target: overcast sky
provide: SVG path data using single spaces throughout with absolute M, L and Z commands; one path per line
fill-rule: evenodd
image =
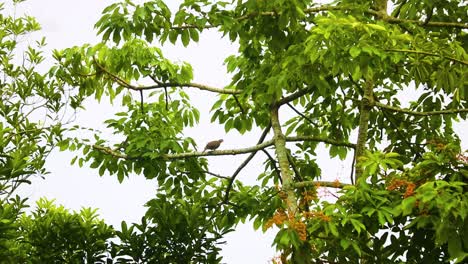
M 41 197 L 53 199 L 68 208 L 78 210 L 82 207 L 99 208 L 100 216 L 118 229 L 122 220 L 138 223 L 145 211 L 144 203 L 154 197 L 156 186 L 154 181 L 149 181 L 141 176 L 134 176 L 119 184 L 116 178 L 106 175 L 99 177 L 96 170 L 69 165 L 74 153 L 53 152 L 47 164 L 51 173 L 45 180 L 37 179 L 24 192 L 33 201 Z M 99 19 L 102 8 L 116 1 L 106 0 L 83 0 L 79 1 L 65 0 L 29 0 L 21 5 L 20 13 L 24 11 L 38 19 L 43 29 L 38 35 L 46 35 L 49 49 L 59 49 L 79 45 L 98 42 L 93 25 Z M 230 81 L 223 64 L 224 58 L 236 52 L 236 47 L 227 40 L 222 40 L 217 32 L 209 31 L 201 35 L 199 44 L 192 44 L 186 49 L 179 42 L 177 46 L 167 45 L 163 48 L 164 56 L 175 61 L 187 61 L 193 65 L 195 82 L 220 87 L 227 85 Z M 226 237 L 228 244 L 223 248 L 224 263 L 269 263 L 276 253 L 271 247 L 275 232 L 262 233 L 253 231 L 250 224 L 239 226 L 238 230 Z M 209 123 L 209 112 L 211 104 L 217 99 L 215 95 L 201 91 L 191 91 L 190 96 L 202 114 L 200 125 L 186 130 L 186 134 L 194 138 L 202 148 L 208 141 L 221 138 L 225 140 L 221 148 L 230 149 L 254 145 L 258 138 L 259 130 L 247 135 L 232 133 L 226 135 L 222 126 Z M 98 104 L 90 101 L 86 104 L 87 110 L 78 114 L 77 122 L 87 127 L 103 128 L 102 121 L 112 117 L 113 113 L 122 110 L 105 103 Z M 347 181 L 350 161 L 341 162 L 336 160 L 328 161 L 327 151 L 318 151 L 325 180 L 334 180 Z M 245 157 L 220 157 L 209 157 L 210 169 L 214 172 L 230 176 Z M 248 183 L 254 183 L 258 173 L 262 168 L 263 157 L 257 156 L 238 178 Z M 462 135 L 465 149 L 467 148 L 467 134 Z M 178 1 L 166 1 L 175 8 Z M 458 130 L 461 131 L 462 126 L 458 125 Z

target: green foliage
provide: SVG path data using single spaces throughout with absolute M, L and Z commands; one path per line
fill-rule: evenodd
M 468 258 L 467 223 L 468 199 L 467 195 L 468 159 L 453 128 L 453 122 L 465 121 L 468 114 L 466 4 L 458 1 L 354 1 L 342 0 L 325 6 L 301 0 L 232 1 L 185 0 L 177 10 L 170 10 L 162 0 L 137 3 L 127 0 L 108 6 L 95 26 L 102 38 L 102 43 L 70 48 L 52 53 L 56 63 L 46 75 L 34 71 L 44 58 L 40 50 L 45 44 L 44 39 L 23 51 L 28 63 L 18 66 L 13 63 L 18 48 L 16 39 L 40 28 L 31 17 L 17 18 L 1 15 L 0 42 L 1 69 L 5 77 L 1 80 L 0 121 L 0 257 L 10 252 L 24 262 L 70 262 L 106 260 L 121 263 L 220 263 L 219 243 L 238 223 L 252 220 L 255 229 L 279 228 L 274 244 L 285 263 L 461 263 Z M 86 209 L 74 214 L 43 199 L 32 215 L 23 215 L 24 200 L 7 198 L 32 175 L 45 173 L 44 159 L 56 144 L 62 150 L 81 151 L 71 162 L 96 169 L 99 175 L 109 174 L 121 181 L 138 173 L 158 181 L 158 195 L 147 203 L 148 210 L 140 224 L 122 223 L 121 230 L 115 231 L 96 218 L 95 210 Z M 235 130 L 241 134 L 267 128 L 273 135 L 268 147 L 273 146 L 276 155 L 265 158 L 263 171 L 258 177 L 259 185 L 247 186 L 237 179 L 211 173 L 205 155 L 241 154 L 246 149 L 207 153 L 194 152 L 197 146 L 192 138 L 183 135 L 184 128 L 197 125 L 201 114 L 184 91 L 186 87 L 221 93 L 212 107 L 211 121 L 220 123 L 227 132 Z M 238 54 L 225 58 L 227 71 L 233 74 L 231 82 L 222 89 L 192 83 L 193 71 L 189 63 L 174 63 L 164 57 L 161 47 L 167 40 L 187 46 L 202 39 L 204 30 L 213 28 L 239 46 Z M 112 103 L 118 98 L 125 109 L 104 123 L 119 139 L 96 133 L 93 138 L 64 138 L 64 126 L 54 118 L 68 108 L 79 109 L 85 99 L 91 97 L 98 101 L 107 97 Z M 354 183 L 318 182 L 323 175 L 315 151 L 323 142 L 331 158 L 338 157 L 344 161 L 355 148 Z M 318 195 L 323 188 L 342 188 L 335 199 L 324 199 Z M 49 114 L 44 124 L 36 120 L 33 112 L 45 110 Z M 417 89 L 416 100 L 408 102 L 403 94 Z M 261 144 L 251 151 L 267 150 Z M 33 97 L 43 103 L 29 104 Z M 283 113 L 286 106 L 292 111 L 291 115 Z M 392 6 L 392 14 L 387 14 L 387 6 Z
M 84 208 L 79 212 L 75 212 L 71 213 L 62 206 L 57 206 L 51 201 L 42 199 L 37 202 L 37 206 L 31 215 L 23 215 L 20 220 L 19 237 L 20 248 L 25 254 L 22 261 L 26 260 L 30 263 L 93 263 L 104 260 L 111 244 L 106 240 L 114 236 L 114 230 L 97 217 L 96 209 Z
M 45 159 L 57 142 L 61 139 L 63 128 L 61 123 L 57 122 L 63 114 L 67 93 L 64 89 L 62 82 L 46 74 L 35 71 L 44 59 L 42 49 L 46 44 L 43 38 L 25 47 L 21 46 L 18 40 L 40 29 L 38 22 L 33 18 L 29 16 L 18 17 L 6 15 L 1 3 L 0 8 L 0 71 L 2 75 L 0 83 L 0 200 L 7 200 L 21 184 L 30 183 L 30 178 L 35 175 L 43 176 L 47 173 L 44 167 Z M 21 56 L 24 62 L 20 64 L 16 63 Z
M 117 255 L 130 257 L 130 259 L 122 258 L 115 258 L 119 261 L 135 261 L 138 263 L 219 263 L 220 257 L 218 256 L 220 249 L 218 245 L 219 241 L 223 234 L 229 230 L 222 226 L 218 226 L 211 216 L 210 209 L 207 210 L 201 203 L 179 199 L 170 201 L 163 195 L 158 195 L 157 199 L 150 200 L 147 205 L 149 209 L 140 224 L 134 224 L 128 228 L 125 222 L 122 223 L 121 230 L 116 233 L 121 242 L 116 247 Z
M 82 95 L 102 95 L 103 86 L 112 97 L 124 88 L 132 90 L 153 89 L 160 100 L 140 104 L 127 96 L 123 97 L 127 112 L 118 114 L 119 118 L 107 121 L 107 125 L 126 138 L 125 147 L 114 145 L 110 156 L 102 148 L 85 150 L 80 162 L 88 161 L 102 173 L 106 170 L 121 180 L 131 171 L 144 173 L 147 178 L 157 178 L 161 189 L 169 196 L 161 201 L 198 200 L 209 199 L 208 205 L 219 205 L 225 216 L 221 219 L 212 212 L 215 228 L 219 224 L 228 229 L 247 218 L 254 219 L 254 228 L 266 228 L 274 224 L 280 228 L 274 243 L 283 255 L 283 259 L 296 263 L 316 263 L 312 261 L 392 263 L 406 260 L 417 263 L 435 259 L 441 262 L 464 259 L 467 251 L 463 241 L 466 204 L 466 163 L 460 162 L 459 138 L 452 129 L 453 121 L 466 118 L 466 112 L 448 115 L 417 115 L 375 107 L 374 102 L 384 103 L 398 109 L 405 103 L 399 95 L 413 85 L 420 90 L 419 98 L 409 104 L 407 111 L 420 112 L 466 108 L 466 47 L 462 46 L 466 35 L 458 26 L 429 24 L 460 19 L 467 7 L 448 1 L 434 4 L 430 1 L 395 1 L 393 18 L 384 13 L 386 1 L 365 1 L 359 4 L 341 0 L 330 6 L 315 6 L 306 1 L 241 1 L 231 3 L 200 1 L 183 1 L 174 13 L 161 0 L 139 4 L 127 1 L 108 6 L 96 26 L 104 41 L 94 48 L 85 47 L 62 51 L 59 70 L 72 79 L 94 82 L 96 89 Z M 227 88 L 236 90 L 237 94 L 222 94 L 212 107 L 211 121 L 220 123 L 227 131 L 236 130 L 241 133 L 271 125 L 273 108 L 286 105 L 300 115 L 288 119 L 283 123 L 287 136 L 310 136 L 326 138 L 330 156 L 345 159 L 350 152 L 348 148 L 331 142 L 348 142 L 352 140 L 351 133 L 367 122 L 366 131 L 361 131 L 355 148 L 368 149 L 357 160 L 357 172 L 360 178 L 354 186 L 344 188 L 335 203 L 323 201 L 316 196 L 316 186 L 288 192 L 288 182 L 283 182 L 283 191 L 274 189 L 271 184 L 288 180 L 284 171 L 294 169 L 294 181 L 313 181 L 321 177 L 322 170 L 315 160 L 315 151 L 320 141 L 302 141 L 286 151 L 287 161 L 280 161 L 282 149 L 274 141 L 281 172 L 271 160 L 265 161 L 265 172 L 259 176 L 262 188 L 205 176 L 208 166 L 204 158 L 177 159 L 174 155 L 191 151 L 193 140 L 182 137 L 182 128 L 193 125 L 199 114 L 191 107 L 188 98 L 179 108 L 167 99 L 167 92 L 156 90 L 167 83 L 171 97 L 185 95 L 178 87 L 189 85 L 192 75 L 178 70 L 168 62 L 162 68 L 162 54 L 159 49 L 156 56 L 139 56 L 140 51 L 148 49 L 145 41 L 135 39 L 144 37 L 148 43 L 181 42 L 185 46 L 199 39 L 204 29 L 213 27 L 239 44 L 239 53 L 226 58 L 225 65 L 234 76 Z M 143 88 L 130 84 L 148 76 L 156 83 Z M 295 195 L 299 201 L 299 212 L 290 212 L 291 195 Z M 80 50 L 97 50 L 71 63 Z M 425 207 L 431 208 L 437 217 L 427 218 Z M 183 215 L 191 213 L 192 206 L 177 213 Z M 85 78 L 73 73 L 77 71 L 94 76 Z M 185 117 L 181 109 L 186 109 L 195 119 Z M 370 84 L 372 88 L 371 98 L 364 92 Z M 105 145 L 105 140 L 98 137 L 96 145 Z M 442 234 L 450 234 L 458 239 L 448 240 Z M 173 215 L 159 207 L 165 217 Z M 107 50 L 117 52 L 109 58 Z M 361 120 L 365 111 L 369 120 Z M 426 18 L 426 22 L 413 21 Z M 161 218 L 157 223 L 168 222 Z M 439 197 L 434 193 L 446 193 Z M 446 209 L 441 204 L 450 204 Z M 270 202 L 255 197 L 263 197 Z
M 18 197 L 0 205 L 0 256 L 3 263 L 92 263 L 105 260 L 110 250 L 110 243 L 108 239 L 114 237 L 114 230 L 97 217 L 96 211 L 85 207 L 79 212 L 71 213 L 62 206 L 57 206 L 51 201 L 44 199 L 39 200 L 34 211 L 28 214 L 24 212 L 26 201 Z

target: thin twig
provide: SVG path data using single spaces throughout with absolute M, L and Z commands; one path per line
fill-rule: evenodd
M 312 120 L 299 111 L 298 111 L 290 102 L 286 103 L 288 107 L 289 107 L 297 114 L 304 119 L 310 123 L 314 125 L 316 125 Z
M 230 179 L 226 188 L 225 195 L 223 201 L 228 203 L 229 199 L 229 195 L 232 188 L 234 182 L 236 178 L 242 170 L 253 158 L 257 152 L 259 150 L 256 150 L 250 154 L 244 161 L 236 170 L 230 178 Z M 257 143 L 257 145 L 261 144 L 262 143 L 266 137 L 271 127 L 270 123 L 264 130 Z
M 243 114 L 245 115 L 246 113 L 244 109 L 241 104 L 236 95 L 233 95 L 234 98 L 236 102 L 242 113 Z
M 297 168 L 296 164 L 292 155 L 288 151 L 288 160 L 293 170 L 296 175 L 296 176 L 299 181 L 303 181 L 303 178 L 301 174 Z
M 262 151 L 263 151 L 270 161 L 271 162 L 275 172 L 276 173 L 281 184 L 282 184 L 282 178 L 280 177 L 281 173 L 280 175 L 280 170 L 278 168 L 276 164 L 276 161 L 267 150 L 263 149 Z

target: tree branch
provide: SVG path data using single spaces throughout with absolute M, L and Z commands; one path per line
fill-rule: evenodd
M 336 181 L 332 182 L 328 181 L 304 181 L 302 182 L 298 182 L 294 184 L 294 187 L 299 188 L 307 187 L 311 186 L 318 187 L 324 187 L 341 189 L 347 186 L 354 186 L 351 184 L 343 183 Z
M 274 140 L 272 139 L 250 147 L 245 148 L 228 150 L 216 150 L 208 152 L 191 152 L 171 154 L 162 154 L 157 158 L 164 160 L 172 160 L 188 158 L 192 157 L 215 156 L 237 155 L 242 154 L 250 153 L 258 151 L 274 145 Z M 285 137 L 287 142 L 302 142 L 306 141 L 319 142 L 338 146 L 342 146 L 352 148 L 356 148 L 355 144 L 345 142 L 341 142 L 325 138 L 310 136 L 296 136 L 294 137 Z M 123 153 L 110 148 L 99 145 L 92 145 L 92 148 L 97 151 L 110 155 L 116 158 L 131 160 L 141 158 L 138 156 L 129 156 Z
M 295 136 L 291 137 L 286 137 L 286 141 L 289 142 L 299 142 L 303 141 L 320 142 L 328 144 L 337 146 L 341 146 L 355 149 L 356 148 L 356 144 L 345 142 L 335 140 L 327 138 L 318 137 L 312 136 Z
M 408 109 L 404 109 L 384 104 L 378 102 L 374 102 L 374 106 L 375 105 L 380 108 L 395 112 L 405 113 L 406 114 L 418 116 L 427 116 L 436 115 L 453 114 L 464 113 L 468 113 L 468 109 L 451 109 L 435 111 L 423 112 L 413 111 Z
M 276 155 L 278 162 L 280 171 L 280 175 L 283 183 L 282 188 L 286 195 L 285 201 L 289 214 L 296 215 L 298 206 L 296 194 L 294 188 L 294 180 L 291 173 L 290 169 L 290 165 L 287 158 L 288 152 L 286 145 L 286 138 L 282 131 L 280 122 L 279 117 L 279 104 L 273 104 L 270 110 L 270 119 L 272 127 L 273 133 L 273 139 L 275 147 Z
M 282 178 L 279 176 L 281 175 L 279 170 L 277 166 L 276 165 L 276 161 L 270 154 L 266 149 L 261 150 L 264 152 L 264 153 L 268 158 L 272 164 L 272 165 L 274 169 L 274 170 L 278 176 L 279 178 L 280 183 L 282 184 Z
M 321 12 L 326 11 L 332 11 L 337 10 L 345 12 L 355 11 L 360 12 L 364 12 L 368 14 L 373 15 L 389 23 L 396 24 L 406 24 L 408 23 L 415 24 L 426 27 L 451 27 L 455 28 L 468 29 L 468 24 L 464 23 L 452 22 L 435 22 L 418 20 L 402 19 L 395 17 L 389 15 L 385 12 L 370 9 L 364 11 L 360 9 L 354 8 L 351 6 L 340 6 L 322 5 L 322 6 L 311 8 L 304 9 L 304 13 L 309 14 Z M 271 11 L 266 11 L 264 12 L 254 12 L 238 17 L 237 20 L 240 21 L 252 18 L 258 16 L 278 16 L 282 14 L 277 12 Z M 203 26 L 193 25 L 186 24 L 188 25 L 176 26 L 171 27 L 171 29 L 179 30 L 190 29 L 208 29 L 218 27 L 221 25 L 212 25 L 212 24 Z
M 199 171 L 215 177 L 217 178 L 226 179 L 230 179 L 230 177 L 221 175 L 214 173 L 213 173 L 209 171 Z
M 417 24 L 421 26 L 434 27 L 448 27 L 463 28 L 468 29 L 468 24 L 464 23 L 452 22 L 430 22 L 418 20 L 402 19 L 394 17 L 389 15 L 385 12 L 370 9 L 363 12 L 374 15 L 379 18 L 389 23 L 397 24 L 408 23 Z M 319 7 L 306 9 L 303 13 L 314 13 L 324 11 L 331 11 L 335 10 L 346 11 L 362 11 L 351 7 L 343 7 L 324 5 Z
M 372 10 L 367 10 L 366 13 L 373 14 L 385 21 L 389 23 L 396 24 L 403 24 L 407 23 L 416 24 L 420 26 L 429 27 L 450 27 L 455 28 L 468 29 L 468 24 L 464 23 L 450 22 L 429 22 L 418 20 L 403 19 L 397 18 L 387 15 L 383 15 L 379 12 Z
M 295 100 L 296 99 L 300 98 L 300 97 L 313 91 L 314 90 L 310 88 L 306 88 L 298 91 L 288 96 L 282 98 L 275 104 L 278 106 L 280 106 L 288 103 Z
M 158 82 L 154 85 L 144 86 L 136 86 L 129 83 L 124 80 L 118 76 L 114 74 L 109 71 L 95 60 L 94 61 L 98 68 L 108 75 L 120 85 L 128 89 L 138 91 L 144 90 L 161 89 L 169 87 L 185 87 L 196 88 L 201 90 L 213 92 L 223 94 L 239 94 L 242 92 L 237 90 L 229 89 L 225 89 L 213 87 L 201 84 L 195 83 L 174 83 L 176 82 L 162 83 Z
M 424 51 L 413 50 L 401 49 L 385 49 L 385 51 L 395 52 L 410 53 L 420 54 L 437 57 L 443 58 L 459 63 L 464 65 L 468 65 L 468 61 L 465 61 L 460 59 L 454 58 L 456 57 L 445 56 L 438 54 L 433 53 Z
M 311 124 L 315 126 L 317 125 L 309 118 L 295 108 L 292 104 L 288 102 L 288 103 L 285 104 L 290 108 L 297 114 L 302 118 L 309 122 Z
M 366 80 L 365 84 L 363 97 L 361 101 L 360 114 L 358 133 L 358 137 L 356 147 L 355 156 L 356 160 L 355 175 L 356 180 L 353 182 L 357 183 L 358 178 L 362 175 L 362 170 L 360 167 L 360 157 L 364 155 L 364 152 L 366 148 L 366 144 L 368 135 L 368 129 L 370 113 L 371 109 L 374 104 L 373 91 L 373 82 L 370 80 Z
M 225 194 L 223 201 L 225 203 L 229 201 L 229 194 L 236 177 L 238 176 L 241 171 L 253 158 L 257 152 L 259 150 L 255 150 L 257 151 L 252 152 L 247 158 L 236 170 L 229 180 L 228 185 L 226 189 Z M 269 124 L 264 130 L 257 143 L 257 145 L 261 144 L 263 142 L 271 128 L 271 124 Z
M 300 180 L 298 181 L 303 181 L 303 178 L 300 172 L 297 168 L 297 166 L 294 160 L 294 157 L 290 154 L 292 153 L 288 152 L 288 162 L 290 163 L 291 167 L 293 170 L 296 176 L 296 179 Z

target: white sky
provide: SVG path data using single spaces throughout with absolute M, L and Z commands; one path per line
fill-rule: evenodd
M 99 178 L 98 171 L 69 165 L 74 153 L 53 152 L 47 164 L 51 172 L 45 180 L 37 179 L 23 191 L 33 201 L 41 197 L 55 198 L 57 203 L 74 210 L 78 210 L 82 207 L 99 208 L 100 216 L 118 229 L 121 221 L 138 222 L 146 210 L 143 206 L 145 202 L 154 197 L 156 186 L 155 181 L 149 181 L 141 176 L 134 176 L 119 184 L 116 178 L 105 175 Z M 98 42 L 93 25 L 99 19 L 102 8 L 116 1 L 106 0 L 83 0 L 79 1 L 65 0 L 30 0 L 20 5 L 21 9 L 37 18 L 44 29 L 38 34 L 46 36 L 49 49 L 59 49 L 79 45 Z M 236 52 L 236 48 L 227 40 L 221 40 L 219 34 L 211 31 L 201 35 L 200 42 L 185 48 L 179 43 L 175 46 L 168 45 L 163 48 L 164 55 L 168 58 L 177 61 L 188 61 L 194 68 L 194 81 L 222 88 L 230 82 L 223 65 L 224 58 Z M 227 245 L 223 247 L 224 263 L 269 263 L 276 253 L 271 247 L 275 232 L 262 233 L 253 231 L 250 223 L 238 227 L 237 231 L 226 236 Z M 197 141 L 200 149 L 207 142 L 214 139 L 225 138 L 222 148 L 231 149 L 254 145 L 260 132 L 256 131 L 248 135 L 233 133 L 226 135 L 222 126 L 209 123 L 209 110 L 217 97 L 207 92 L 195 91 L 190 93 L 191 98 L 202 114 L 201 121 L 198 127 L 187 129 L 186 133 Z M 102 121 L 109 118 L 120 110 L 105 103 L 99 104 L 89 101 L 87 105 L 87 111 L 79 113 L 77 122 L 88 127 L 103 128 Z M 327 151 L 318 151 L 325 180 L 333 180 L 338 178 L 342 181 L 348 181 L 347 172 L 350 166 L 350 162 L 329 161 Z M 246 156 L 226 157 L 209 157 L 211 171 L 224 175 L 231 175 Z M 248 183 L 254 183 L 258 173 L 263 167 L 264 156 L 258 153 L 256 158 L 247 166 L 238 178 Z M 466 150 L 468 141 L 466 132 L 463 136 Z M 176 8 L 177 1 L 166 1 Z M 462 126 L 458 125 L 458 131 L 462 131 Z

